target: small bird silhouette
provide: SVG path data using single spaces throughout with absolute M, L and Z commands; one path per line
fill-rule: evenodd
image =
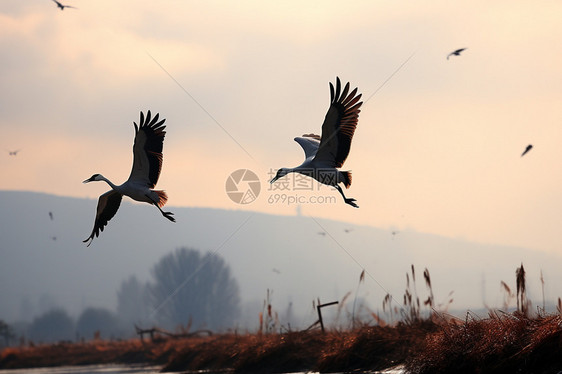
M 326 234 L 326 232 L 318 232 L 318 235 L 325 236 Z
M 49 213 L 48 213 L 51 220 L 55 219 L 54 218 L 53 214 L 50 210 Z
M 528 144 L 524 151 L 521 155 L 521 157 L 522 157 L 530 151 L 533 147 L 530 143 L 529 146 Z
M 452 52 L 448 55 L 447 56 L 447 60 L 448 60 L 450 56 L 454 55 L 455 56 L 460 56 L 460 53 L 468 48 L 461 48 L 459 49 L 458 49 Z
M 9 155 L 12 156 L 17 156 L 17 155 L 20 151 L 20 149 L 13 151 L 8 151 Z
M 57 7 L 60 8 L 61 11 L 65 9 L 65 8 L 69 8 L 78 9 L 78 8 L 71 6 L 62 4 L 56 0 L 51 0 L 56 3 Z

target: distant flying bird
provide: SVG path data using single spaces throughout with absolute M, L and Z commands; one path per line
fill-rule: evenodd
M 56 0 L 51 0 L 56 3 L 57 7 L 60 8 L 61 11 L 65 9 L 65 8 L 69 8 L 78 9 L 78 8 L 72 6 L 66 5 L 61 4 L 61 3 Z
M 19 148 L 18 150 L 12 151 L 8 151 L 9 155 L 12 156 L 17 156 L 17 154 L 21 151 Z
M 325 236 L 326 234 L 326 232 L 318 232 L 318 235 Z
M 527 146 L 524 151 L 521 155 L 521 157 L 522 157 L 530 151 L 533 147 L 534 146 L 530 144 L 528 145 Z
M 460 56 L 461 52 L 462 52 L 468 48 L 461 48 L 459 49 L 458 49 L 452 52 L 448 55 L 447 54 L 447 59 L 448 61 L 449 57 L 454 55 L 455 56 Z
M 281 168 L 269 183 L 273 183 L 278 179 L 290 173 L 296 172 L 314 178 L 320 183 L 335 187 L 340 193 L 347 204 L 358 208 L 354 198 L 346 198 L 342 189 L 338 184 L 343 183 L 347 189 L 352 183 L 351 171 L 339 171 L 349 154 L 351 143 L 357 124 L 362 102 L 358 102 L 362 95 L 357 93 L 357 88 L 350 92 L 348 82 L 342 92 L 340 78 L 336 77 L 336 89 L 330 82 L 331 103 L 322 126 L 322 136 L 307 134 L 293 139 L 300 144 L 305 153 L 305 160 L 301 165 L 294 168 Z
M 50 210 L 49 213 L 48 213 L 51 220 L 55 219 L 54 218 L 53 214 Z
M 351 228 L 349 229 L 344 229 L 345 233 L 349 233 L 353 231 L 353 229 Z
M 124 195 L 128 196 L 134 200 L 144 202 L 155 205 L 168 220 L 175 222 L 171 212 L 165 212 L 161 209 L 167 201 L 167 196 L 165 192 L 160 190 L 153 190 L 158 180 L 161 170 L 163 159 L 162 151 L 165 132 L 165 118 L 158 123 L 159 113 L 152 119 L 150 109 L 145 117 L 140 111 L 140 123 L 138 127 L 134 121 L 135 137 L 133 149 L 133 165 L 131 173 L 127 181 L 117 186 L 100 174 L 96 174 L 82 182 L 105 181 L 113 189 L 101 195 L 98 202 L 94 226 L 91 235 L 83 241 L 88 243 L 88 247 L 93 240 L 94 236 L 97 237 L 117 211 Z

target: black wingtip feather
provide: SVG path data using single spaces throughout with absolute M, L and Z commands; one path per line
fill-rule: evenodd
M 345 86 L 342 93 L 341 94 L 342 102 L 346 97 L 347 99 L 347 94 L 349 90 L 350 85 L 348 81 Z
M 336 82 L 336 90 L 334 102 L 335 102 L 339 101 L 341 89 L 341 83 L 339 77 L 337 77 Z
M 323 151 L 323 146 L 329 142 L 335 136 L 337 139 L 337 146 L 334 154 L 324 154 L 322 157 L 329 159 L 333 158 L 336 168 L 341 167 L 345 161 L 350 150 L 351 143 L 358 121 L 361 105 L 364 103 L 359 101 L 363 95 L 357 93 L 359 88 L 355 88 L 350 92 L 351 87 L 349 82 L 346 83 L 342 91 L 342 86 L 340 78 L 336 76 L 335 89 L 334 84 L 330 83 L 331 105 L 328 114 L 332 113 L 336 115 L 338 119 L 331 119 L 336 122 L 327 126 L 335 126 L 335 128 L 327 130 L 327 137 L 324 128 L 327 124 L 326 119 L 323 125 L 323 131 L 322 138 L 319 149 L 317 153 L 317 158 Z

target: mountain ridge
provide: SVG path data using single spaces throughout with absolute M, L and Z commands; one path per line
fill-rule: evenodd
M 121 282 L 133 274 L 143 281 L 150 279 L 150 269 L 160 257 L 182 246 L 215 253 L 223 257 L 240 285 L 243 312 L 254 313 L 256 319 L 269 289 L 273 307 L 285 310 L 291 302 L 296 311 L 309 311 L 313 300 L 319 298 L 324 302 L 339 300 L 348 292 L 355 292 L 375 310 L 381 309 L 383 297 L 389 292 L 399 303 L 406 285 L 406 275 L 413 263 L 418 275 L 416 291 L 422 301 L 428 294 L 420 274 L 428 267 L 437 303 L 445 300 L 450 291 L 454 291 L 454 307 L 502 306 L 504 296 L 500 289 L 500 281 L 504 281 L 515 289 L 515 268 L 524 263 L 528 276 L 530 298 L 537 304 L 542 304 L 539 274 L 544 270 L 546 299 L 555 300 L 562 292 L 557 286 L 562 280 L 557 269 L 562 262 L 562 257 L 522 248 L 478 243 L 408 230 L 398 232 L 369 226 L 304 216 L 286 216 L 257 212 L 211 208 L 170 207 L 177 219 L 175 225 L 162 219 L 155 209 L 145 204 L 133 204 L 125 200 L 116 216 L 88 249 L 82 241 L 89 233 L 93 224 L 96 202 L 92 199 L 58 196 L 37 192 L 0 190 L 0 284 L 0 320 L 28 319 L 53 306 L 64 307 L 75 315 L 88 306 L 115 309 L 117 290 Z M 358 287 L 359 275 L 364 268 L 367 275 L 365 283 Z

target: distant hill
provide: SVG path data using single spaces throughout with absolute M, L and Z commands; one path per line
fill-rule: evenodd
M 541 304 L 540 271 L 544 273 L 546 298 L 553 301 L 562 294 L 561 257 L 525 249 L 476 243 L 405 230 L 393 234 L 390 230 L 304 216 L 281 216 L 243 211 L 200 208 L 167 207 L 176 214 L 177 223 L 173 224 L 162 218 L 157 210 L 147 205 L 131 203 L 125 198 L 119 211 L 102 234 L 88 247 L 82 242 L 92 229 L 96 201 L 20 191 L 0 191 L 0 318 L 8 321 L 29 319 L 53 306 L 64 307 L 75 316 L 88 306 L 116 309 L 116 292 L 122 280 L 134 274 L 142 281 L 149 280 L 151 267 L 163 255 L 181 246 L 217 253 L 225 259 L 239 283 L 245 318 L 254 319 L 256 324 L 268 289 L 272 290 L 271 299 L 274 308 L 284 312 L 291 302 L 293 310 L 303 316 L 302 325 L 314 319 L 311 302 L 319 297 L 323 303 L 340 299 L 348 292 L 355 293 L 375 310 L 382 309 L 382 301 L 387 291 L 393 295 L 397 303 L 401 303 L 406 283 L 406 273 L 414 263 L 417 277 L 417 292 L 422 300 L 428 296 L 422 275 L 424 267 L 430 270 L 436 302 L 445 301 L 450 291 L 454 291 L 453 308 L 480 308 L 485 304 L 501 307 L 503 296 L 499 286 L 502 280 L 515 290 L 515 269 L 523 262 L 527 271 L 529 293 L 535 305 Z M 366 281 L 357 288 L 359 276 L 363 268 L 367 271 Z

